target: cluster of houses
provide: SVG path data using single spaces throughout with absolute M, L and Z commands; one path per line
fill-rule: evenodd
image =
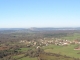
M 76 40 L 72 41 L 68 40 L 63 39 L 65 40 L 61 39 L 55 38 L 42 38 L 44 39 L 32 40 L 29 41 L 25 40 L 21 40 L 20 43 L 23 43 L 29 46 L 29 45 L 36 46 L 38 47 L 36 48 L 43 46 L 48 46 L 50 44 L 59 45 L 64 46 L 69 45 L 73 43 L 76 44 L 80 44 L 80 41 Z

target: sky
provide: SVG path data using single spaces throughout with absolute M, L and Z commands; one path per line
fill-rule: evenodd
M 38 27 L 80 27 L 80 0 L 0 0 L 0 28 L 23 28 Z

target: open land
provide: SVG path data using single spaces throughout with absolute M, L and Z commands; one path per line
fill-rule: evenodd
M 14 29 L 16 30 L 0 30 L 0 60 L 80 60 L 80 30 L 42 30 L 38 29 L 40 30 L 28 29 L 16 29 L 18 30 Z

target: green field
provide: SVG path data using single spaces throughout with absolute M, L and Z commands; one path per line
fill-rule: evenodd
M 23 54 L 19 54 L 21 55 L 16 55 L 12 57 L 16 59 L 17 59 L 25 55 Z
M 24 57 L 18 60 L 37 60 L 37 58 L 32 58 L 28 57 Z
M 73 33 L 75 34 L 64 36 L 66 37 L 62 37 L 62 39 L 73 40 L 80 39 L 80 34 L 78 33 Z
M 68 56 L 76 58 L 80 58 L 80 54 L 76 54 L 79 53 L 80 53 L 80 51 L 78 50 L 74 50 L 74 48 L 76 45 L 63 46 L 50 45 L 48 46 L 43 48 L 45 52 L 55 53 Z
M 40 54 L 39 56 L 40 60 L 79 60 L 74 58 L 73 58 L 60 55 L 54 55 L 44 54 Z
M 25 52 L 26 51 L 30 49 L 31 48 L 20 48 L 19 52 L 20 51 Z
M 28 57 L 24 57 L 24 54 L 22 54 L 18 55 L 12 57 L 18 60 L 37 60 L 37 58 L 33 57 L 35 58 Z

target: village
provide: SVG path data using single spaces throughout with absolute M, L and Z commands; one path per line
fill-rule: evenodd
M 54 45 L 63 46 L 67 46 L 73 44 L 80 44 L 80 41 L 78 40 L 74 40 L 72 41 L 64 39 L 54 38 L 42 38 L 44 39 L 32 40 L 28 41 L 26 40 L 22 40 L 18 43 L 24 44 L 28 46 L 36 46 L 36 48 L 38 48 L 50 45 L 50 44 Z M 76 51 L 78 49 L 77 47 Z

